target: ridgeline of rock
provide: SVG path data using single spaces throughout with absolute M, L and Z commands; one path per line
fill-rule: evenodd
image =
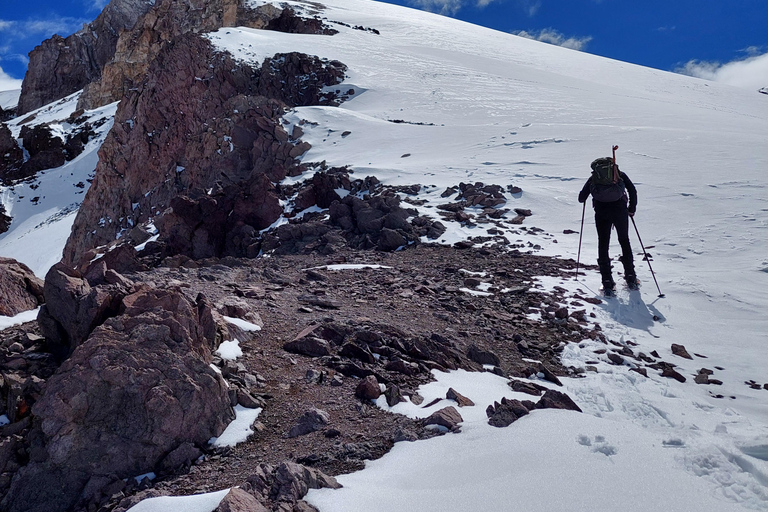
M 277 55 L 263 63 L 260 68 L 253 68 L 215 50 L 207 39 L 194 33 L 186 33 L 162 44 L 141 83 L 132 87 L 119 105 L 114 126 L 102 147 L 94 181 L 80 209 L 65 251 L 64 260 L 72 265 L 89 249 L 115 240 L 117 235 L 158 216 L 169 207 L 173 198 L 183 195 L 197 201 L 211 192 L 235 185 L 240 191 L 232 191 L 249 210 L 240 221 L 257 230 L 268 227 L 281 213 L 272 185 L 292 171 L 297 172 L 297 158 L 310 147 L 286 132 L 279 120 L 287 107 L 304 105 L 333 104 L 339 100 L 322 92 L 323 87 L 340 83 L 347 68 L 343 64 L 296 53 Z M 311 23 L 297 22 L 299 29 L 323 31 L 322 24 L 316 27 Z M 301 19 L 283 16 L 276 19 Z
M 104 65 L 112 59 L 120 32 L 132 28 L 140 17 L 150 9 L 152 2 L 145 0 L 112 0 L 95 20 L 76 33 L 64 38 L 58 35 L 46 40 L 30 52 L 28 70 L 24 79 L 16 115 L 21 115 L 80 90 L 89 83 L 99 78 Z

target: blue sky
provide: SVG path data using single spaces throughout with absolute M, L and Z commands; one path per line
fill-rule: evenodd
M 727 81 L 750 88 L 768 87 L 768 0 L 560 0 L 391 0 L 392 3 L 425 9 L 502 31 L 521 35 L 619 60 L 670 71 L 681 71 L 704 78 Z M 68 35 L 96 17 L 107 0 L 0 0 L 0 82 L 22 78 L 26 68 L 26 54 L 44 39 L 55 33 Z

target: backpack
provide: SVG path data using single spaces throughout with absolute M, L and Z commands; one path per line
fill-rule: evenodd
M 625 185 L 618 172 L 618 166 L 615 166 L 612 158 L 606 157 L 595 159 L 591 164 L 592 172 L 592 180 L 590 190 L 594 200 L 601 202 L 614 202 L 624 198 L 626 200 Z M 617 171 L 614 173 L 614 166 Z

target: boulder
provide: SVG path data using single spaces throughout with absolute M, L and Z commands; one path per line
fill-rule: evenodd
M 557 409 L 570 410 L 579 412 L 583 412 L 578 406 L 567 394 L 551 389 L 546 391 L 539 401 L 535 405 L 535 409 Z
M 288 435 L 289 438 L 297 437 L 308 434 L 322 429 L 330 423 L 330 417 L 327 412 L 316 408 L 312 408 L 305 412 L 299 419 L 296 425 L 289 430 Z
M 499 357 L 493 352 L 479 348 L 476 344 L 472 344 L 467 351 L 467 357 L 478 364 L 485 365 L 499 366 L 501 362 Z
M 14 316 L 19 313 L 35 308 L 44 302 L 43 281 L 36 277 L 30 268 L 14 259 L 0 257 L 0 316 Z
M 512 399 L 502 398 L 500 403 L 496 401 L 486 409 L 486 413 L 489 419 L 488 423 L 493 426 L 500 428 L 506 427 L 521 417 L 529 413 L 528 409 L 520 400 Z
M 11 511 L 32 510 L 58 512 L 87 504 L 98 497 L 101 489 L 115 481 L 159 469 L 163 461 L 172 465 L 168 454 L 175 461 L 186 459 L 192 453 L 189 446 L 204 447 L 210 438 L 219 436 L 234 417 L 225 382 L 211 367 L 210 340 L 204 336 L 200 317 L 206 313 L 178 292 L 162 290 L 144 290 L 125 297 L 125 314 L 109 320 L 95 330 L 85 342 L 78 346 L 47 383 L 44 392 L 32 409 L 36 421 L 30 434 L 30 463 L 18 472 L 0 508 Z
M 459 407 L 465 407 L 474 406 L 475 404 L 472 400 L 461 394 L 452 388 L 449 388 L 446 394 L 446 398 L 453 401 L 457 402 Z
M 456 409 L 452 406 L 448 406 L 435 412 L 421 422 L 424 426 L 435 425 L 444 427 L 451 431 L 459 431 L 459 425 L 463 420 L 463 419 Z
M 238 487 L 232 487 L 213 512 L 268 512 L 268 509 L 252 495 Z
M 119 284 L 92 287 L 80 273 L 61 263 L 57 263 L 48 271 L 43 289 L 46 304 L 42 307 L 38 317 L 38 321 L 49 348 L 58 357 L 67 357 L 87 338 L 93 330 L 108 318 L 117 315 L 123 298 L 130 291 Z
M 318 470 L 292 462 L 284 462 L 276 467 L 265 464 L 259 465 L 253 474 L 247 478 L 247 483 L 255 496 L 260 496 L 262 501 L 270 500 L 276 504 L 275 510 L 289 510 L 311 489 L 317 489 L 326 488 L 337 489 L 342 487 L 334 477 L 329 476 Z M 289 505 L 287 509 L 282 506 Z
M 672 353 L 680 357 L 692 360 L 693 358 L 687 351 L 683 345 L 676 344 L 672 344 L 671 347 Z
M 305 336 L 284 344 L 283 349 L 289 352 L 314 357 L 320 357 L 330 355 L 330 346 L 328 342 L 320 338 L 312 336 Z
M 381 390 L 378 381 L 374 375 L 369 375 L 361 380 L 356 387 L 355 392 L 356 397 L 362 400 L 376 400 L 381 394 Z

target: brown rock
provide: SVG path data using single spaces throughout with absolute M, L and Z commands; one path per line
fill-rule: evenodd
M 491 351 L 482 349 L 475 344 L 471 344 L 467 352 L 467 356 L 473 361 L 479 364 L 486 365 L 499 366 L 501 362 L 499 357 Z
M 362 400 L 376 400 L 381 394 L 380 386 L 375 376 L 369 375 L 360 381 L 355 390 L 355 396 Z
M 237 487 L 233 487 L 225 496 L 214 512 L 269 512 L 267 508 L 253 496 L 245 491 Z
M 539 401 L 535 405 L 535 409 L 561 409 L 582 412 L 582 411 L 578 406 L 567 394 L 554 390 L 547 390 Z
M 501 403 L 495 402 L 486 409 L 486 414 L 489 419 L 489 424 L 498 428 L 506 427 L 521 417 L 529 413 L 529 409 L 519 400 L 502 398 Z
M 8 510 L 69 510 L 79 500 L 90 500 L 113 479 L 103 479 L 97 475 L 114 475 L 118 478 L 128 478 L 154 469 L 171 452 L 185 443 L 203 447 L 211 437 L 218 436 L 233 417 L 225 382 L 210 366 L 211 356 L 208 346 L 214 341 L 204 337 L 198 308 L 182 295 L 175 292 L 148 290 L 126 297 L 124 314 L 97 328 L 47 382 L 44 392 L 32 409 L 36 422 L 31 437 L 42 442 L 33 447 L 30 463 L 18 472 L 1 507 Z
M 450 387 L 446 394 L 446 398 L 450 400 L 454 400 L 459 405 L 457 406 L 462 407 L 475 406 L 474 402 L 470 399 L 462 395 Z
M 511 380 L 508 384 L 512 390 L 536 396 L 539 396 L 548 389 L 544 386 L 529 382 L 517 380 Z
M 307 411 L 299 418 L 298 422 L 288 433 L 288 437 L 291 438 L 308 434 L 322 429 L 330 423 L 330 417 L 327 412 L 316 408 L 312 408 Z
M 0 257 L 0 316 L 14 316 L 19 313 L 38 307 L 44 301 L 43 292 L 43 281 L 36 277 L 29 267 L 13 259 Z
M 452 431 L 457 431 L 459 428 L 459 423 L 463 422 L 463 419 L 456 409 L 452 406 L 448 406 L 437 411 L 422 421 L 423 426 L 436 425 L 444 427 Z
M 662 370 L 661 376 L 666 377 L 673 378 L 678 381 L 682 383 L 686 382 L 686 378 L 678 372 L 669 366 L 665 366 Z
M 330 346 L 328 342 L 320 338 L 312 336 L 306 336 L 287 343 L 282 347 L 286 351 L 312 357 L 322 357 L 330 354 Z
M 692 360 L 693 358 L 687 351 L 683 345 L 676 344 L 672 344 L 671 347 L 672 353 L 680 357 L 681 357 Z

